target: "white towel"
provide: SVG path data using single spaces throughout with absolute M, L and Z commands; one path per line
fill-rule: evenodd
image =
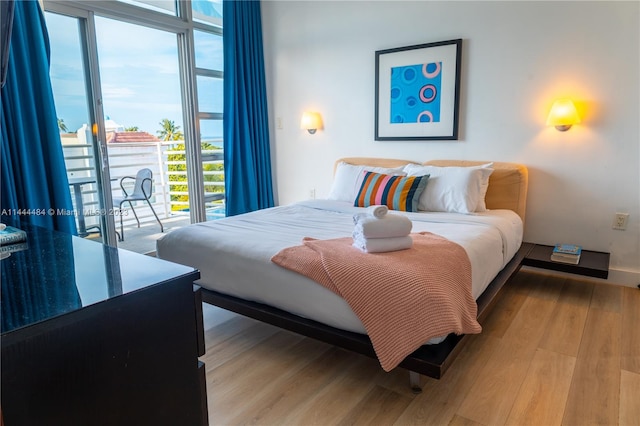
M 378 219 L 368 214 L 356 214 L 354 218 L 355 227 L 353 232 L 354 236 L 361 235 L 366 238 L 382 238 L 407 236 L 411 232 L 412 226 L 412 222 L 405 216 L 394 214 L 388 214 L 383 217 Z
M 385 205 L 372 205 L 367 208 L 367 213 L 379 219 L 383 218 L 388 212 L 389 208 Z
M 353 215 L 353 220 L 355 225 L 361 218 L 375 218 L 380 219 L 385 217 L 389 210 L 387 206 L 381 205 L 374 205 L 366 208 L 364 212 L 357 213 Z
M 373 253 L 390 252 L 412 248 L 413 240 L 410 236 L 401 236 L 403 237 L 379 238 L 369 238 L 371 239 L 364 238 L 354 239 L 353 246 L 364 252 Z

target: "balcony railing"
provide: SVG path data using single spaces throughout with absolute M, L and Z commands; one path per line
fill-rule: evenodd
M 153 173 L 153 188 L 151 202 L 160 219 L 182 215 L 189 216 L 189 202 L 188 193 L 189 183 L 186 170 L 186 154 L 183 142 L 179 141 L 164 142 L 108 143 L 109 168 L 111 177 L 111 189 L 113 197 L 123 196 L 119 180 L 125 176 L 134 177 L 140 168 L 150 168 Z M 202 150 L 202 163 L 205 193 L 204 197 L 208 220 L 225 216 L 224 187 L 223 150 L 210 144 L 202 144 L 208 148 Z M 63 139 L 63 149 L 69 178 L 95 178 L 95 160 L 92 145 L 79 143 L 77 139 Z M 99 225 L 99 218 L 90 213 L 99 210 L 98 194 L 96 182 L 82 185 L 82 207 L 87 229 Z M 133 202 L 140 222 L 155 221 L 153 214 L 144 202 Z M 134 216 L 126 213 L 126 204 L 123 219 L 125 226 L 136 225 Z M 133 189 L 133 180 L 125 180 L 127 192 Z M 78 210 L 75 200 L 74 208 Z

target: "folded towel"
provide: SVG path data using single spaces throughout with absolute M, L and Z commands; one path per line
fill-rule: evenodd
M 400 215 L 390 213 L 379 219 L 367 214 L 362 213 L 354 215 L 354 220 L 355 226 L 353 231 L 354 235 L 361 235 L 366 238 L 382 238 L 407 236 L 411 231 L 412 227 L 412 223 L 407 217 Z
M 367 213 L 379 219 L 383 218 L 388 212 L 389 208 L 385 205 L 372 205 L 367 208 Z
M 408 236 L 403 236 L 401 237 L 379 238 L 373 238 L 369 239 L 365 238 L 354 239 L 353 246 L 364 252 L 371 253 L 377 253 L 397 251 L 411 248 L 413 241 L 412 237 Z
M 359 220 L 367 218 L 372 218 L 381 219 L 385 217 L 389 210 L 387 206 L 381 205 L 374 205 L 366 208 L 364 212 L 357 213 L 353 215 L 354 224 L 357 224 Z

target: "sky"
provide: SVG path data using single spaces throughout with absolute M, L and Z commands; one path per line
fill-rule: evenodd
M 105 116 L 126 127 L 135 126 L 156 136 L 162 119 L 167 118 L 183 129 L 177 38 L 176 34 L 96 16 L 95 21 L 103 105 Z M 88 111 L 78 24 L 76 19 L 51 13 L 45 14 L 51 49 L 51 68 L 50 73 L 58 117 L 63 120 L 69 131 L 73 132 L 90 121 Z M 195 36 L 196 66 L 222 70 L 222 38 L 211 34 L 200 32 Z M 212 112 L 222 112 L 222 80 L 198 77 L 199 106 L 201 111 Z M 211 132 L 217 132 L 217 126 L 204 126 Z

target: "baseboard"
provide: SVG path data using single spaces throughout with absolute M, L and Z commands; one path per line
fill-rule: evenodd
M 640 283 L 640 271 L 633 271 L 617 269 L 610 269 L 609 274 L 608 281 L 614 284 L 631 287 L 637 287 Z
M 603 279 L 577 275 L 561 272 L 526 266 L 522 266 L 522 270 L 533 270 L 544 273 L 567 277 L 580 279 L 613 285 L 617 285 L 636 288 L 640 283 L 640 271 L 632 271 L 617 269 L 609 269 L 609 274 L 607 279 Z

